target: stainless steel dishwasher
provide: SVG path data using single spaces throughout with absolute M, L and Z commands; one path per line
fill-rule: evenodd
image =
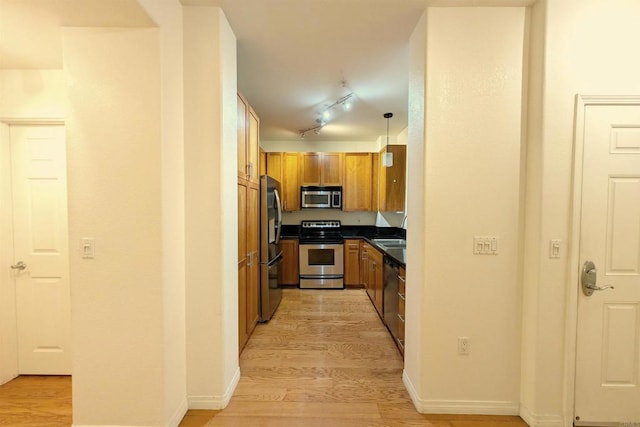
M 399 320 L 398 316 L 399 298 L 399 264 L 389 257 L 385 255 L 384 260 L 384 290 L 383 313 L 384 321 L 397 344 L 399 338 L 398 333 L 398 324 Z

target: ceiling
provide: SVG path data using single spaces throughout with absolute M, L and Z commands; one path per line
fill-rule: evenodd
M 317 126 L 322 111 L 341 97 L 353 92 L 354 100 L 352 109 L 346 113 L 342 108 L 332 108 L 333 116 L 321 130 L 320 136 L 308 131 L 304 140 L 351 141 L 373 141 L 386 132 L 385 112 L 395 113 L 389 122 L 391 134 L 398 134 L 407 124 L 408 96 L 408 44 L 410 35 L 425 7 L 423 0 L 218 0 L 238 39 L 238 87 L 261 118 L 261 140 L 300 141 L 300 131 Z
M 386 134 L 387 119 L 382 116 L 387 112 L 395 114 L 389 121 L 390 135 L 396 135 L 407 126 L 408 96 L 408 39 L 427 4 L 427 0 L 207 0 L 207 4 L 218 4 L 224 11 L 237 38 L 238 60 L 238 87 L 261 118 L 261 139 L 266 141 L 373 141 Z M 155 25 L 135 0 L 0 0 L 0 69 L 62 68 L 60 26 L 97 26 L 144 27 Z M 332 108 L 333 116 L 320 131 L 319 136 L 309 131 L 303 140 L 299 131 L 317 126 L 322 111 L 341 97 L 351 93 L 354 100 L 352 111 Z M 439 0 L 428 4 L 459 5 L 523 5 L 527 0 Z

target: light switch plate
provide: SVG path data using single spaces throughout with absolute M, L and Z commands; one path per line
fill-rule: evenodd
M 560 258 L 561 256 L 561 240 L 559 239 L 551 239 L 549 243 L 549 258 L 554 259 Z
M 84 259 L 93 259 L 95 256 L 95 238 L 80 238 L 80 247 L 81 257 Z
M 495 236 L 474 236 L 474 242 L 473 253 L 476 255 L 498 255 L 498 247 L 499 239 Z

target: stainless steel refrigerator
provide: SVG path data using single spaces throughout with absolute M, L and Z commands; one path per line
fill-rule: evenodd
M 260 322 L 266 322 L 272 317 L 282 298 L 282 290 L 279 283 L 279 271 L 283 258 L 282 250 L 280 244 L 280 238 L 282 223 L 282 207 L 280 195 L 281 186 L 278 181 L 267 175 L 262 175 L 260 181 L 260 258 Z

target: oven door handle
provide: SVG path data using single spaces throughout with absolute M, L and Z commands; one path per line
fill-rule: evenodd
M 281 201 L 279 195 L 278 189 L 274 189 L 274 194 L 276 202 L 277 218 L 278 219 L 277 224 L 275 243 L 279 243 L 280 239 L 282 224 L 282 208 Z

